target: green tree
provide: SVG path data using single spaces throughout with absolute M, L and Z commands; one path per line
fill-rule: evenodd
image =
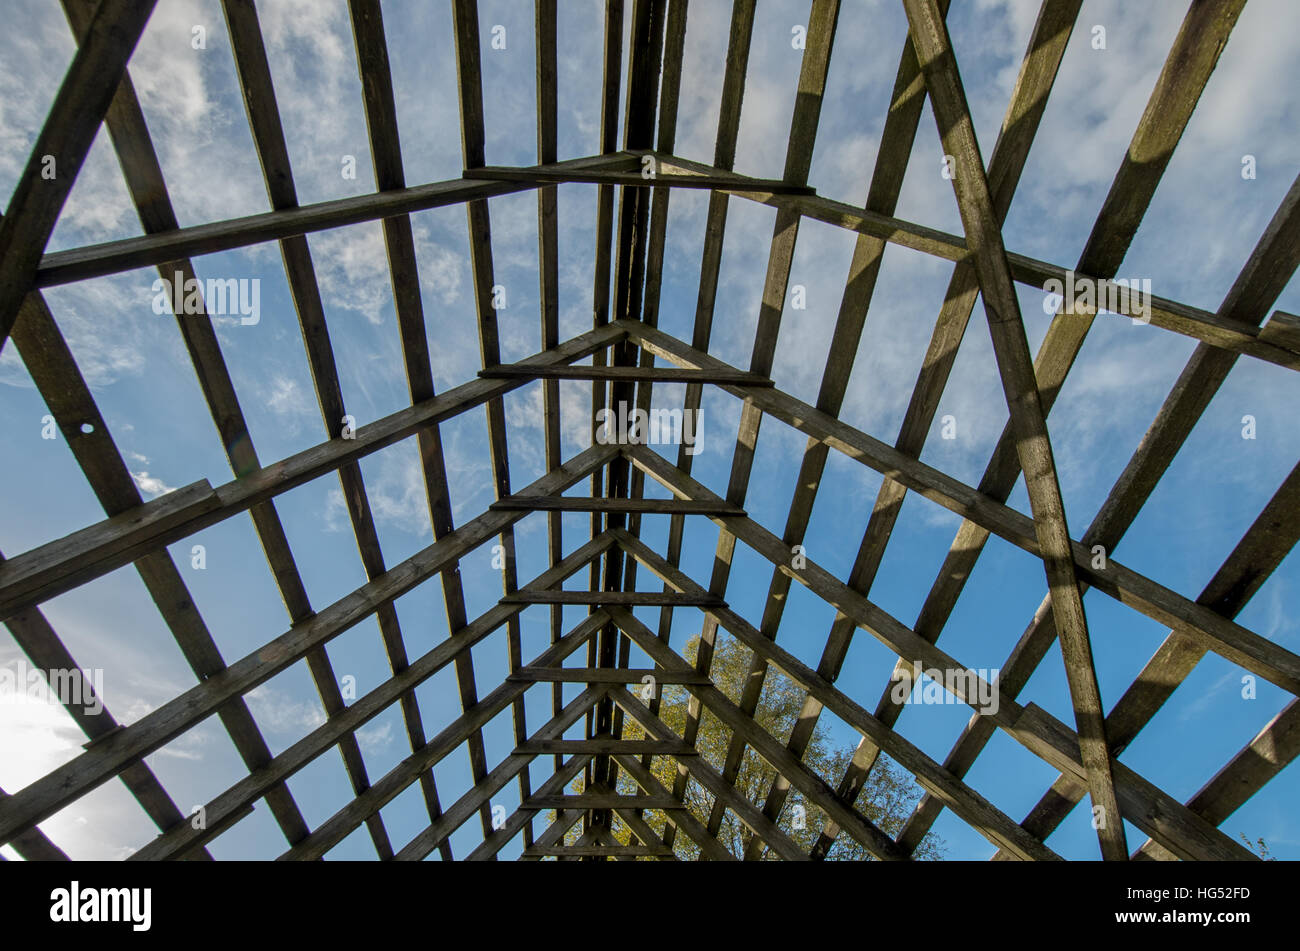
M 911 776 L 882 754 L 857 800 L 856 807 L 885 833 L 896 837 L 923 792 Z M 775 668 L 768 668 L 754 720 L 780 742 L 786 743 L 803 707 L 805 691 Z M 754 655 L 738 642 L 718 632 L 710 672 L 714 684 L 733 701 L 738 701 Z M 818 806 L 804 800 L 797 788 L 791 790 L 776 824 L 806 851 L 811 851 L 829 819 Z M 853 756 L 853 746 L 836 747 L 822 718 L 803 757 L 804 764 L 835 788 Z M 777 772 L 751 749 L 747 747 L 734 785 L 739 794 L 761 808 Z M 702 713 L 695 747 L 714 768 L 721 771 L 732 732 L 706 709 Z M 683 687 L 664 685 L 658 716 L 680 737 L 687 723 L 689 694 Z M 743 856 L 752 834 L 728 809 L 718 832 L 718 840 L 737 857 Z M 685 802 L 696 820 L 707 823 L 714 798 L 692 778 L 687 782 Z M 870 860 L 871 854 L 849 834 L 841 832 L 826 858 L 833 860 Z M 659 755 L 652 760 L 651 771 L 666 789 L 673 787 L 678 767 L 673 758 Z M 942 859 L 943 843 L 932 831 L 925 836 L 913 855 L 918 859 Z M 680 857 L 696 858 L 699 848 L 683 831 L 676 834 L 675 849 Z M 644 818 L 657 833 L 664 829 L 667 814 L 658 810 L 645 810 Z M 641 728 L 631 717 L 624 717 L 623 736 L 631 740 L 645 737 Z M 617 791 L 627 795 L 638 791 L 635 781 L 620 769 Z M 612 820 L 615 838 L 626 844 L 631 832 L 616 815 Z M 698 636 L 687 644 L 687 659 L 693 661 L 700 645 Z M 570 844 L 580 836 L 581 822 L 565 836 Z M 764 846 L 762 858 L 779 858 Z M 581 792 L 581 776 L 574 787 Z M 797 806 L 804 812 L 800 822 Z

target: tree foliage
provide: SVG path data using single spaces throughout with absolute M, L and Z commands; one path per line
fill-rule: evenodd
M 864 816 L 892 837 L 900 831 L 923 792 L 910 776 L 882 753 L 855 804 Z M 753 719 L 781 743 L 785 745 L 802 709 L 807 692 L 777 670 L 769 667 Z M 751 668 L 752 653 L 741 644 L 718 633 L 709 674 L 718 688 L 734 701 L 738 701 Z M 812 850 L 829 818 L 794 787 L 775 823 L 806 852 Z M 854 747 L 835 745 L 823 717 L 818 724 L 802 762 L 835 788 L 853 757 Z M 739 794 L 761 808 L 776 776 L 775 769 L 747 747 L 734 785 Z M 702 714 L 695 746 L 709 764 L 721 772 L 732 732 L 706 709 Z M 658 716 L 680 737 L 688 721 L 690 694 L 683 687 L 664 685 Z M 728 809 L 718 831 L 718 840 L 735 856 L 742 857 L 753 833 Z M 714 798 L 692 778 L 687 780 L 685 803 L 701 824 L 708 824 Z M 874 857 L 850 835 L 842 831 L 826 858 L 833 860 L 868 860 Z M 672 757 L 655 756 L 650 769 L 665 789 L 672 790 L 680 767 Z M 943 842 L 930 831 L 913 854 L 918 859 L 942 859 Z M 682 858 L 695 858 L 700 850 L 694 841 L 679 829 L 673 847 Z M 663 830 L 669 814 L 648 809 L 643 816 L 657 833 Z M 619 771 L 618 792 L 629 795 L 641 791 L 625 771 Z M 631 740 L 646 736 L 639 725 L 629 716 L 624 721 L 623 736 Z M 627 844 L 632 833 L 616 816 L 612 826 L 617 840 Z M 698 636 L 687 645 L 687 658 L 693 660 L 700 644 Z M 565 837 L 571 843 L 580 836 L 580 822 Z M 764 845 L 762 858 L 778 858 Z M 581 776 L 575 786 L 581 791 Z

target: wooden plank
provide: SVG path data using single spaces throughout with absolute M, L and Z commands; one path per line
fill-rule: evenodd
M 1293 700 L 1247 745 L 1188 801 L 1188 808 L 1215 825 L 1221 824 L 1254 793 L 1300 755 L 1300 702 Z M 1143 859 L 1177 858 L 1154 840 L 1148 840 L 1133 857 Z
M 466 861 L 492 861 L 503 846 L 522 830 L 529 828 L 536 817 L 534 812 L 517 810 L 509 816 L 501 827 L 493 830 L 492 834 L 466 856 Z M 590 757 L 576 756 L 566 761 L 560 756 L 560 767 L 537 788 L 537 794 L 550 794 L 559 793 L 571 783 L 590 761 Z M 575 810 L 560 814 L 560 818 L 528 845 L 546 847 L 563 838 L 564 833 L 576 822 L 581 813 Z M 566 824 L 565 817 L 571 817 Z M 521 855 L 521 859 L 529 857 Z
M 719 109 L 713 167 L 725 171 L 733 170 L 756 11 L 756 0 L 738 0 L 732 3 L 727 51 Z M 691 340 L 696 349 L 707 350 L 710 342 L 720 274 L 729 198 L 727 192 L 713 191 L 710 196 L 704 235 L 696 307 Z M 689 699 L 684 738 L 689 745 L 695 742 L 699 726 L 700 706 L 693 694 Z M 674 517 L 670 524 L 669 558 L 679 559 L 685 519 Z M 693 418 L 700 408 L 702 386 L 688 384 L 684 404 L 684 414 Z M 711 661 L 711 640 L 702 638 L 696 665 L 705 674 Z M 660 636 L 667 640 L 672 623 L 672 608 L 666 606 L 660 613 Z M 680 769 L 674 779 L 672 794 L 684 798 L 688 777 L 686 771 Z M 683 445 L 679 450 L 679 466 L 689 473 L 694 460 Z M 662 155 L 656 155 L 656 165 L 661 173 L 665 168 Z M 671 845 L 676 828 L 669 827 L 665 841 Z M 657 711 L 658 697 L 651 699 L 651 711 Z M 643 350 L 643 360 L 653 359 Z
M 756 807 L 736 791 L 733 785 L 724 781 L 719 773 L 702 757 L 690 757 L 679 760 L 682 772 L 695 779 L 703 788 L 716 797 L 724 799 L 739 821 L 761 838 L 782 858 L 788 861 L 807 861 L 806 856 L 786 833 L 762 815 Z M 661 740 L 681 739 L 662 720 L 624 688 L 616 686 L 609 688 L 609 693 L 624 711 L 643 727 L 648 735 Z M 689 830 L 694 827 L 702 838 L 721 847 L 716 838 L 687 811 L 668 813 L 669 823 L 676 823 L 695 839 Z M 648 776 L 648 770 L 640 766 L 632 774 L 634 778 Z M 683 803 L 683 795 L 674 790 L 670 796 L 679 803 Z
M 79 45 L 11 195 L 0 229 L 0 347 L 7 341 L 25 297 L 32 288 L 38 263 L 123 76 L 130 57 L 155 6 L 156 0 L 102 0 L 79 32 Z M 48 176 L 49 160 L 53 159 L 54 176 Z
M 141 504 L 140 494 L 118 452 L 80 372 L 40 293 L 31 293 L 25 299 L 12 336 L 48 407 L 54 412 L 76 458 L 107 515 L 113 517 Z M 162 228 L 175 223 L 129 75 L 123 74 L 108 108 L 107 121 L 129 187 L 145 228 Z M 169 553 L 161 551 L 144 556 L 136 564 L 143 582 L 195 674 L 202 679 L 220 672 L 226 666 Z M 245 765 L 251 769 L 270 759 L 270 752 L 242 699 L 236 699 L 218 713 Z M 142 762 L 123 771 L 122 778 L 160 828 L 167 828 L 184 818 Z M 279 826 L 290 841 L 306 832 L 306 825 L 286 787 L 270 789 L 266 799 Z M 90 0 L 70 0 L 63 5 L 75 37 L 80 41 L 91 27 L 100 8 Z M 11 626 L 37 638 L 45 649 L 58 640 L 36 611 L 28 611 L 29 620 Z M 85 422 L 94 429 L 83 433 Z
M 647 808 L 665 810 L 685 810 L 685 806 L 672 796 L 653 796 L 647 795 L 633 796 L 593 790 L 577 795 L 542 795 L 534 796 L 519 808 L 526 810 L 537 811 L 548 809 L 582 809 Z
M 473 182 L 456 179 L 447 181 L 393 189 L 177 229 L 170 232 L 118 240 L 50 253 L 41 257 L 34 279 L 36 287 L 50 287 L 164 263 L 181 258 L 195 257 L 356 224 L 528 190 L 523 183 Z M 630 157 L 617 155 L 584 157 L 554 164 L 556 168 L 617 168 L 629 164 Z
M 647 676 L 659 684 L 711 683 L 707 676 L 695 672 L 691 673 L 671 672 L 655 668 L 566 668 L 556 667 L 548 668 L 528 666 L 511 673 L 506 679 L 513 681 L 542 682 L 606 683 L 642 684 Z
M 486 379 L 566 379 L 617 382 L 637 381 L 695 383 L 700 385 L 725 383 L 756 386 L 774 386 L 773 380 L 743 370 L 717 374 L 673 367 L 601 366 L 574 365 L 547 367 L 536 367 L 501 365 L 479 370 L 478 377 Z
M 700 858 L 712 861 L 737 861 L 736 856 L 732 855 L 694 816 L 690 811 L 674 811 L 663 813 L 666 822 L 665 831 L 680 829 L 700 847 Z M 614 758 L 644 792 L 654 795 L 670 795 L 669 790 L 663 786 L 646 765 L 634 757 L 617 754 Z M 631 817 L 640 818 L 634 810 L 617 810 L 620 817 L 631 824 Z
M 1300 520 L 1294 514 L 1300 511 L 1300 465 L 1296 466 L 1198 598 L 1196 603 L 1204 605 L 1231 619 L 1240 612 L 1300 540 Z M 1126 749 L 1206 654 L 1205 644 L 1174 629 L 1107 716 L 1108 737 L 1116 755 Z M 1068 776 L 1061 775 L 1021 824 L 1042 837 L 1050 835 L 1078 801 L 1082 793 Z M 1031 638 L 1050 641 L 1051 633 L 1046 624 L 1033 624 L 1022 640 Z M 1023 652 L 1019 646 L 1011 661 L 1016 663 Z
M 604 755 L 621 754 L 682 756 L 699 755 L 697 750 L 679 742 L 668 742 L 648 740 L 628 740 L 609 737 L 595 737 L 590 739 L 572 740 L 528 740 L 515 747 L 515 755 L 583 754 Z
M 783 179 L 793 184 L 807 184 L 840 6 L 839 0 L 814 0 L 809 18 L 806 48 L 802 57 L 796 98 L 787 145 Z M 750 360 L 750 372 L 771 376 L 801 216 L 786 209 L 778 209 L 770 245 L 765 279 Z M 763 413 L 748 399 L 742 406 L 726 495 L 727 502 L 743 506 L 748 489 Z M 725 594 L 731 573 L 734 541 L 724 529 L 719 534 L 709 591 L 720 598 Z M 725 781 L 735 782 L 745 747 L 733 733 L 722 774 Z M 752 714 L 762 688 L 762 677 L 748 679 L 739 710 L 746 715 Z M 725 811 L 716 800 L 707 826 L 712 833 L 718 831 Z M 712 643 L 717 622 L 707 618 L 700 642 Z M 699 657 L 701 668 L 707 672 L 712 657 L 708 650 Z
M 1264 342 L 1276 345 L 1300 353 L 1300 316 L 1279 310 L 1274 312 L 1270 318 L 1260 330 L 1259 339 Z
M 0 565 L 0 619 L 5 619 L 23 607 L 49 600 L 54 594 L 106 573 L 97 563 L 108 558 L 115 565 L 126 564 L 158 548 L 156 538 L 174 531 L 194 516 L 212 512 L 221 502 L 206 479 L 175 490 L 64 537 L 31 550 Z
M 1151 427 L 1098 512 L 1081 543 L 1090 550 L 1096 545 L 1113 552 L 1235 364 L 1235 355 L 1199 345 L 1171 391 Z M 1300 180 L 1294 183 L 1218 311 L 1226 318 L 1249 326 L 1260 323 L 1300 261 Z M 1200 659 L 1199 642 L 1179 633 L 1180 627 L 1176 628 L 1137 683 L 1143 688 L 1117 703 L 1117 710 L 1139 696 L 1147 717 L 1108 719 L 1108 727 L 1122 731 L 1110 741 L 1118 752 L 1132 737 L 1127 731 L 1140 729 L 1168 695 Z M 1056 634 L 1049 613 L 1041 607 L 1003 669 L 1004 682 L 1014 691 L 1024 684 Z M 1244 543 L 1225 566 L 1225 578 L 1267 571 L 1278 556 L 1275 543 L 1267 540 L 1282 512 L 1275 498 L 1248 537 L 1261 530 L 1261 548 L 1251 555 Z M 1065 803 L 1056 799 L 1058 791 L 1067 801 L 1074 793 L 1067 777 L 1061 777 L 1034 814 L 1047 825 L 1062 820 Z M 972 761 L 989 737 L 978 728 L 961 737 L 962 751 L 954 750 L 955 761 Z M 1230 618 L 1238 612 L 1222 599 L 1231 588 L 1216 583 L 1217 593 L 1197 601 Z M 922 802 L 923 810 L 908 824 L 918 833 L 938 815 L 933 805 Z M 957 537 L 963 553 L 979 548 L 971 539 L 972 532 L 964 531 Z M 969 553 L 950 558 L 952 571 L 968 571 Z M 1283 499 L 1295 491 L 1285 487 L 1278 492 Z M 959 588 L 947 596 L 955 602 Z
M 559 846 L 540 847 L 526 850 L 525 854 L 529 857 L 560 856 L 605 857 L 676 857 L 672 849 L 661 846 L 656 847 L 619 844 L 614 846 L 605 845 Z
M 751 178 L 746 176 L 657 175 L 647 178 L 638 171 L 568 171 L 530 167 L 486 166 L 463 171 L 465 180 L 515 182 L 537 185 L 553 183 L 589 183 L 639 188 L 680 187 L 695 189 L 725 189 L 730 192 L 750 191 L 768 195 L 816 195 L 815 189 L 805 185 L 792 185 L 781 180 Z
M 146 232 L 169 231 L 178 225 L 153 147 L 131 87 L 123 83 L 107 109 L 106 121 L 119 157 L 128 191 Z M 176 314 L 178 326 L 227 458 L 236 475 L 261 468 L 211 321 Z M 249 513 L 292 624 L 310 617 L 312 609 L 278 515 L 270 502 L 253 505 Z M 337 713 L 345 706 L 328 655 L 315 649 L 305 656 L 327 714 Z M 354 790 L 364 789 L 368 781 L 357 740 L 349 735 L 340 739 L 339 748 Z M 159 269 L 164 280 L 197 281 L 192 261 L 180 259 Z M 376 817 L 370 830 L 378 854 L 382 859 L 392 854 L 381 820 Z M 69 3 L 68 10 L 74 33 L 90 13 L 83 4 Z M 206 306 L 200 300 L 200 313 L 207 317 Z
M 1149 309 L 1149 314 L 1138 311 L 1134 297 L 1117 304 L 1119 315 L 1147 320 L 1153 326 L 1199 340 L 1209 345 L 1300 371 L 1300 353 L 1261 338 L 1259 328 L 1243 327 L 1221 319 L 1216 314 L 1154 294 L 1144 295 L 1141 303 Z M 795 209 L 803 216 L 958 263 L 969 258 L 969 251 L 962 237 L 822 197 L 808 198 L 773 197 L 763 200 L 745 192 L 738 195 L 776 207 Z M 1124 301 L 1115 282 L 1080 265 L 1071 269 L 1010 251 L 1006 256 L 1014 281 L 1046 291 L 1049 282 L 1063 282 L 1071 278 L 1090 283 L 1111 300 Z M 660 156 L 661 165 L 684 171 L 714 174 L 715 168 L 673 156 Z M 1097 313 L 1079 305 L 1069 317 L 1084 319 Z M 1076 337 L 1083 324 L 1077 322 L 1068 335 Z M 1057 337 L 1067 331 L 1057 329 Z M 1053 349 L 1064 345 L 1053 343 Z
M 547 604 L 652 606 L 667 605 L 708 608 L 725 606 L 726 602 L 712 595 L 688 596 L 676 593 L 609 591 L 551 591 L 522 590 L 503 596 L 500 602 L 504 604 Z
M 622 499 L 561 496 L 525 499 L 511 497 L 498 500 L 490 504 L 489 510 L 515 510 L 573 512 L 611 512 L 653 514 L 696 514 L 703 515 L 728 514 L 745 515 L 744 509 L 724 503 L 712 503 L 673 499 Z
M 69 861 L 67 854 L 57 846 L 37 827 L 33 827 L 13 839 L 10 844 L 25 861 Z M 8 797 L 8 793 L 0 788 L 0 804 Z

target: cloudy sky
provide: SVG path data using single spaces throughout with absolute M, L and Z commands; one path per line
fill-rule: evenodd
M 1300 150 L 1298 14 L 1291 0 L 1252 0 L 1242 14 L 1118 275 L 1150 281 L 1155 294 L 1215 311 L 1296 175 Z M 1007 249 L 1070 267 L 1077 260 L 1187 8 L 1185 0 L 1085 0 L 1004 230 Z M 1242 357 L 1115 554 L 1116 559 L 1194 599 L 1300 457 L 1299 383 L 1291 371 Z M 153 269 L 51 289 L 44 295 L 145 498 L 206 478 L 217 486 L 233 478 L 174 320 L 151 309 Z M 269 210 L 218 0 L 161 0 L 129 66 L 182 227 Z M 260 0 L 257 4 L 301 204 L 371 192 L 375 187 L 348 11 L 343 0 Z M 1104 316 L 1094 326 L 1049 418 L 1071 533 L 1082 535 L 1195 348 L 1192 339 Z M 278 249 L 267 244 L 195 259 L 199 277 L 260 279 L 261 321 L 217 320 L 217 334 L 263 465 L 326 439 Z M 381 228 L 371 222 L 308 236 L 348 411 L 364 424 L 409 404 Z M 43 605 L 44 612 L 81 666 L 104 669 L 107 708 L 128 724 L 194 684 L 194 677 L 133 568 L 124 568 Z M 860 206 L 866 197 L 907 22 L 897 0 L 844 0 L 810 179 L 820 194 Z M 12 343 L 0 350 L 0 454 L 18 464 L 0 466 L 0 548 L 9 558 L 104 517 L 65 443 L 40 438 L 45 407 Z M 1267 682 L 1243 700 L 1240 668 L 1209 654 L 1123 756 L 1123 761 L 1185 801 L 1285 706 L 1287 696 Z M 888 248 L 841 417 L 887 443 L 895 440 L 953 265 L 914 251 Z M 444 0 L 395 0 L 383 3 L 407 184 L 458 178 L 462 170 L 450 5 Z M 227 664 L 286 630 L 289 622 L 249 518 L 239 515 L 171 548 Z M 11 28 L 0 34 L 0 194 L 11 193 L 75 48 L 57 3 L 11 0 Z M 480 365 L 464 211 L 453 206 L 411 216 L 435 382 L 440 391 L 472 379 Z M 536 161 L 533 10 L 524 0 L 480 0 L 488 164 L 527 165 Z M 763 0 L 756 21 L 735 168 L 763 178 L 781 176 L 801 57 L 789 39 L 809 13 L 804 0 Z M 939 642 L 969 667 L 998 668 L 1044 596 L 1042 564 L 994 537 Z M 790 280 L 807 288 L 807 309 L 785 311 L 773 375 L 781 388 L 814 403 L 853 248 L 853 234 L 805 221 Z M 1035 0 L 957 0 L 948 22 L 984 157 L 990 155 L 1038 9 Z M 931 437 L 921 458 L 975 485 L 1008 415 L 981 307 L 977 307 L 936 418 L 953 415 L 958 438 Z M 365 581 L 336 477 L 324 476 L 275 500 L 313 605 L 318 611 Z M 731 200 L 711 352 L 736 366 L 748 365 L 775 214 L 772 208 Z M 536 198 L 528 192 L 491 200 L 494 270 L 508 297 L 499 315 L 504 361 L 539 351 Z M 559 158 L 598 152 L 603 3 L 562 0 L 559 29 Z M 906 624 L 913 624 L 960 521 L 943 508 L 909 495 L 870 598 Z M 730 11 L 724 0 L 695 0 L 689 15 L 677 154 L 712 161 Z M 387 564 L 395 564 L 433 541 L 415 444 L 409 439 L 361 462 Z M 0 787 L 12 793 L 77 754 L 85 738 L 62 709 L 10 695 L 0 705 Z M 100 132 L 52 237 L 51 251 L 141 234 L 110 140 Z M 874 472 L 832 453 L 808 533 L 808 557 L 844 577 L 855 553 L 880 481 Z M 157 832 L 122 784 L 112 782 L 41 824 L 73 858 L 123 858 Z M 245 774 L 231 740 L 212 719 L 147 758 L 182 811 L 211 799 Z M 569 184 L 559 189 L 561 339 L 591 328 L 596 187 Z M 1097 591 L 1085 595 L 1103 699 L 1113 705 L 1168 631 Z M 708 197 L 682 189 L 672 196 L 660 326 L 689 340 Z M 897 216 L 956 234 L 962 228 L 929 106 L 922 117 Z M 1027 813 L 1057 774 L 1007 737 L 995 736 L 968 780 L 1016 821 Z M 763 423 L 747 510 L 775 534 L 782 531 L 805 438 L 770 418 Z M 442 427 L 456 523 L 479 515 L 493 498 L 484 413 L 475 410 Z M 325 720 L 304 662 L 255 690 L 248 704 L 275 753 Z M 1231 836 L 1264 837 L 1277 857 L 1300 858 L 1300 774 L 1292 766 L 1223 825 Z M 1300 579 L 1293 554 L 1237 619 L 1251 630 L 1300 651 Z M 545 470 L 537 383 L 506 398 L 512 485 L 524 487 Z M 725 494 L 740 404 L 726 394 L 707 393 L 696 479 Z M 340 757 L 332 750 L 288 781 L 310 825 L 317 826 L 352 798 Z M 389 674 L 373 618 L 329 643 L 332 664 L 365 694 Z M 777 640 L 815 665 L 835 614 L 796 585 Z M 396 603 L 413 659 L 448 636 L 439 585 L 421 586 Z M 874 708 L 894 657 L 859 631 L 838 683 L 861 704 Z M 210 846 L 216 857 L 275 857 L 286 845 L 264 804 Z M 941 761 L 968 719 L 956 706 L 907 709 L 898 729 Z M 358 734 L 372 782 L 410 753 L 399 713 L 389 709 Z M 772 568 L 741 545 L 727 599 L 757 624 Z M 1073 724 L 1059 652 L 1052 651 L 1021 696 Z M 429 736 L 461 712 L 452 671 L 443 670 L 416 691 Z M 494 605 L 501 586 L 486 546 L 462 564 L 470 618 Z M 587 445 L 589 387 L 561 384 L 565 456 Z M 398 849 L 428 823 L 414 786 L 381 811 Z M 1048 843 L 1067 858 L 1098 855 L 1086 810 L 1076 809 Z M 953 858 L 987 858 L 993 847 L 948 812 L 934 826 Z M 521 582 L 545 567 L 545 518 L 533 515 L 518 524 Z M 717 528 L 691 520 L 684 568 L 707 580 Z M 481 697 L 506 673 L 503 635 L 473 649 Z M 435 767 L 444 807 L 471 784 L 464 747 Z M 1041 291 L 1018 288 L 1029 344 L 1036 350 L 1048 326 Z M 524 612 L 526 658 L 548 643 L 547 609 Z M 513 746 L 508 713 L 484 731 L 491 765 Z M 363 829 L 331 851 L 332 859 L 374 855 Z M 529 691 L 530 729 L 549 718 L 549 690 Z M 19 669 L 25 659 L 8 632 L 0 633 L 0 664 Z M 674 646 L 699 631 L 700 615 L 677 611 Z M 482 833 L 474 820 L 451 838 L 463 857 Z M 662 552 L 668 523 L 646 518 L 643 537 Z M 586 518 L 565 518 L 566 550 L 586 538 Z M 683 387 L 658 386 L 656 405 L 681 405 Z M 825 714 L 834 738 L 851 745 L 857 734 Z M 1275 306 L 1300 313 L 1294 280 Z M 513 783 L 496 799 L 513 812 L 519 791 Z M 206 546 L 206 569 L 191 567 L 193 544 Z M 1256 418 L 1256 439 L 1242 439 L 1242 416 Z M 495 25 L 505 27 L 505 49 L 488 46 Z M 1242 179 L 1244 155 L 1254 155 L 1258 176 Z M 1091 45 L 1095 25 L 1106 27 L 1106 49 Z M 1009 504 L 1029 511 L 1022 485 Z

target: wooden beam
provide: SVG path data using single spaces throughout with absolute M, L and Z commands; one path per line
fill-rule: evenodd
M 1220 825 L 1255 792 L 1276 775 L 1300 754 L 1300 702 L 1293 700 L 1247 745 L 1188 801 L 1188 808 L 1215 825 Z M 1177 858 L 1154 840 L 1148 840 L 1133 857 L 1141 859 Z
M 539 811 L 549 809 L 581 809 L 649 808 L 664 810 L 682 810 L 686 808 L 682 803 L 671 796 L 631 796 L 596 790 L 591 790 L 578 795 L 543 795 L 534 796 L 520 807 L 524 810 Z
M 0 226 L 0 348 L 7 340 L 25 297 L 32 290 L 38 263 L 123 76 L 130 57 L 155 6 L 156 0 L 102 0 L 80 33 L 78 47 L 17 182 Z
M 743 371 L 714 374 L 706 371 L 686 370 L 674 367 L 602 366 L 575 365 L 547 367 L 535 367 L 512 365 L 501 365 L 479 370 L 478 377 L 486 379 L 565 379 L 616 382 L 641 381 L 691 383 L 703 385 L 727 383 L 762 387 L 775 385 L 769 378 Z
M 598 498 L 563 496 L 540 498 L 504 498 L 490 504 L 489 510 L 555 511 L 560 512 L 611 512 L 649 514 L 694 514 L 703 515 L 728 514 L 741 515 L 746 514 L 742 508 L 724 503 L 697 502 L 675 499 L 623 499 L 603 497 Z
M 473 182 L 456 179 L 416 186 L 395 188 L 367 194 L 178 229 L 169 232 L 117 240 L 43 255 L 33 281 L 36 287 L 49 287 L 165 263 L 181 258 L 195 257 L 356 224 L 528 190 L 523 183 Z M 618 155 L 592 156 L 555 163 L 555 168 L 616 168 L 636 163 L 633 157 Z
M 751 178 L 746 176 L 646 175 L 639 171 L 585 171 L 581 170 L 569 171 L 531 167 L 485 166 L 481 168 L 464 170 L 463 177 L 468 180 L 518 182 L 533 185 L 571 183 L 589 183 L 639 188 L 670 187 L 681 187 L 693 189 L 725 189 L 730 192 L 750 191 L 770 195 L 816 195 L 815 189 L 807 186 L 792 185 L 781 180 Z
M 571 668 L 555 667 L 547 668 L 531 666 L 521 668 L 507 676 L 509 681 L 534 682 L 552 682 L 641 684 L 648 676 L 658 684 L 710 683 L 709 678 L 697 672 L 687 673 L 671 672 L 656 668 L 635 669 L 631 668 Z
M 712 595 L 687 596 L 676 593 L 610 591 L 554 591 L 520 590 L 502 597 L 501 604 L 542 604 L 652 606 L 667 605 L 708 608 L 725 606 L 726 602 Z
M 676 857 L 672 849 L 662 846 L 654 847 L 650 846 L 620 845 L 611 846 L 607 845 L 562 846 L 535 847 L 524 851 L 527 857 L 563 856 L 604 857 Z
M 355 798 L 314 831 L 310 837 L 279 857 L 280 861 L 320 859 L 370 815 L 374 814 L 414 781 L 421 772 L 464 743 L 468 743 L 491 717 L 509 705 L 509 687 L 503 686 L 471 707 L 425 749 L 398 764 L 368 790 Z M 532 757 L 508 757 L 503 763 L 479 780 L 458 800 L 395 855 L 401 861 L 417 860 L 427 855 L 477 811 L 490 807 L 489 798 L 511 780 Z M 541 728 L 536 735 L 543 737 L 562 733 L 599 695 L 599 688 L 591 688 L 578 696 L 556 717 Z M 441 740 L 454 727 L 456 736 Z
M 680 742 L 645 740 L 630 740 L 608 737 L 595 737 L 590 739 L 572 740 L 528 740 L 515 747 L 515 755 L 577 754 L 606 755 L 620 754 L 679 756 L 699 755 L 697 750 Z
M 500 827 L 495 829 L 484 841 L 466 856 L 466 861 L 492 861 L 503 846 L 522 830 L 529 828 L 537 816 L 531 811 L 515 810 Z M 536 790 L 537 794 L 558 794 L 571 783 L 590 761 L 590 756 L 575 756 L 566 761 L 561 757 L 557 757 L 561 765 Z M 564 813 L 536 839 L 528 842 L 528 846 L 547 847 L 562 839 L 564 834 L 582 814 L 575 810 Z
M 1196 601 L 1228 618 L 1237 616 L 1300 540 L 1300 479 L 1300 465 L 1295 467 Z M 1107 730 L 1113 753 L 1118 756 L 1136 737 L 1207 653 L 1204 643 L 1173 629 L 1108 715 Z M 1021 824 L 1042 837 L 1050 835 L 1083 795 L 1068 775 L 1058 779 Z M 1007 667 L 1022 668 L 1021 654 L 1041 650 L 1037 645 L 1021 647 L 1027 640 L 1050 641 L 1053 632 L 1037 615 Z M 1013 668 L 1016 682 L 1026 678 Z

